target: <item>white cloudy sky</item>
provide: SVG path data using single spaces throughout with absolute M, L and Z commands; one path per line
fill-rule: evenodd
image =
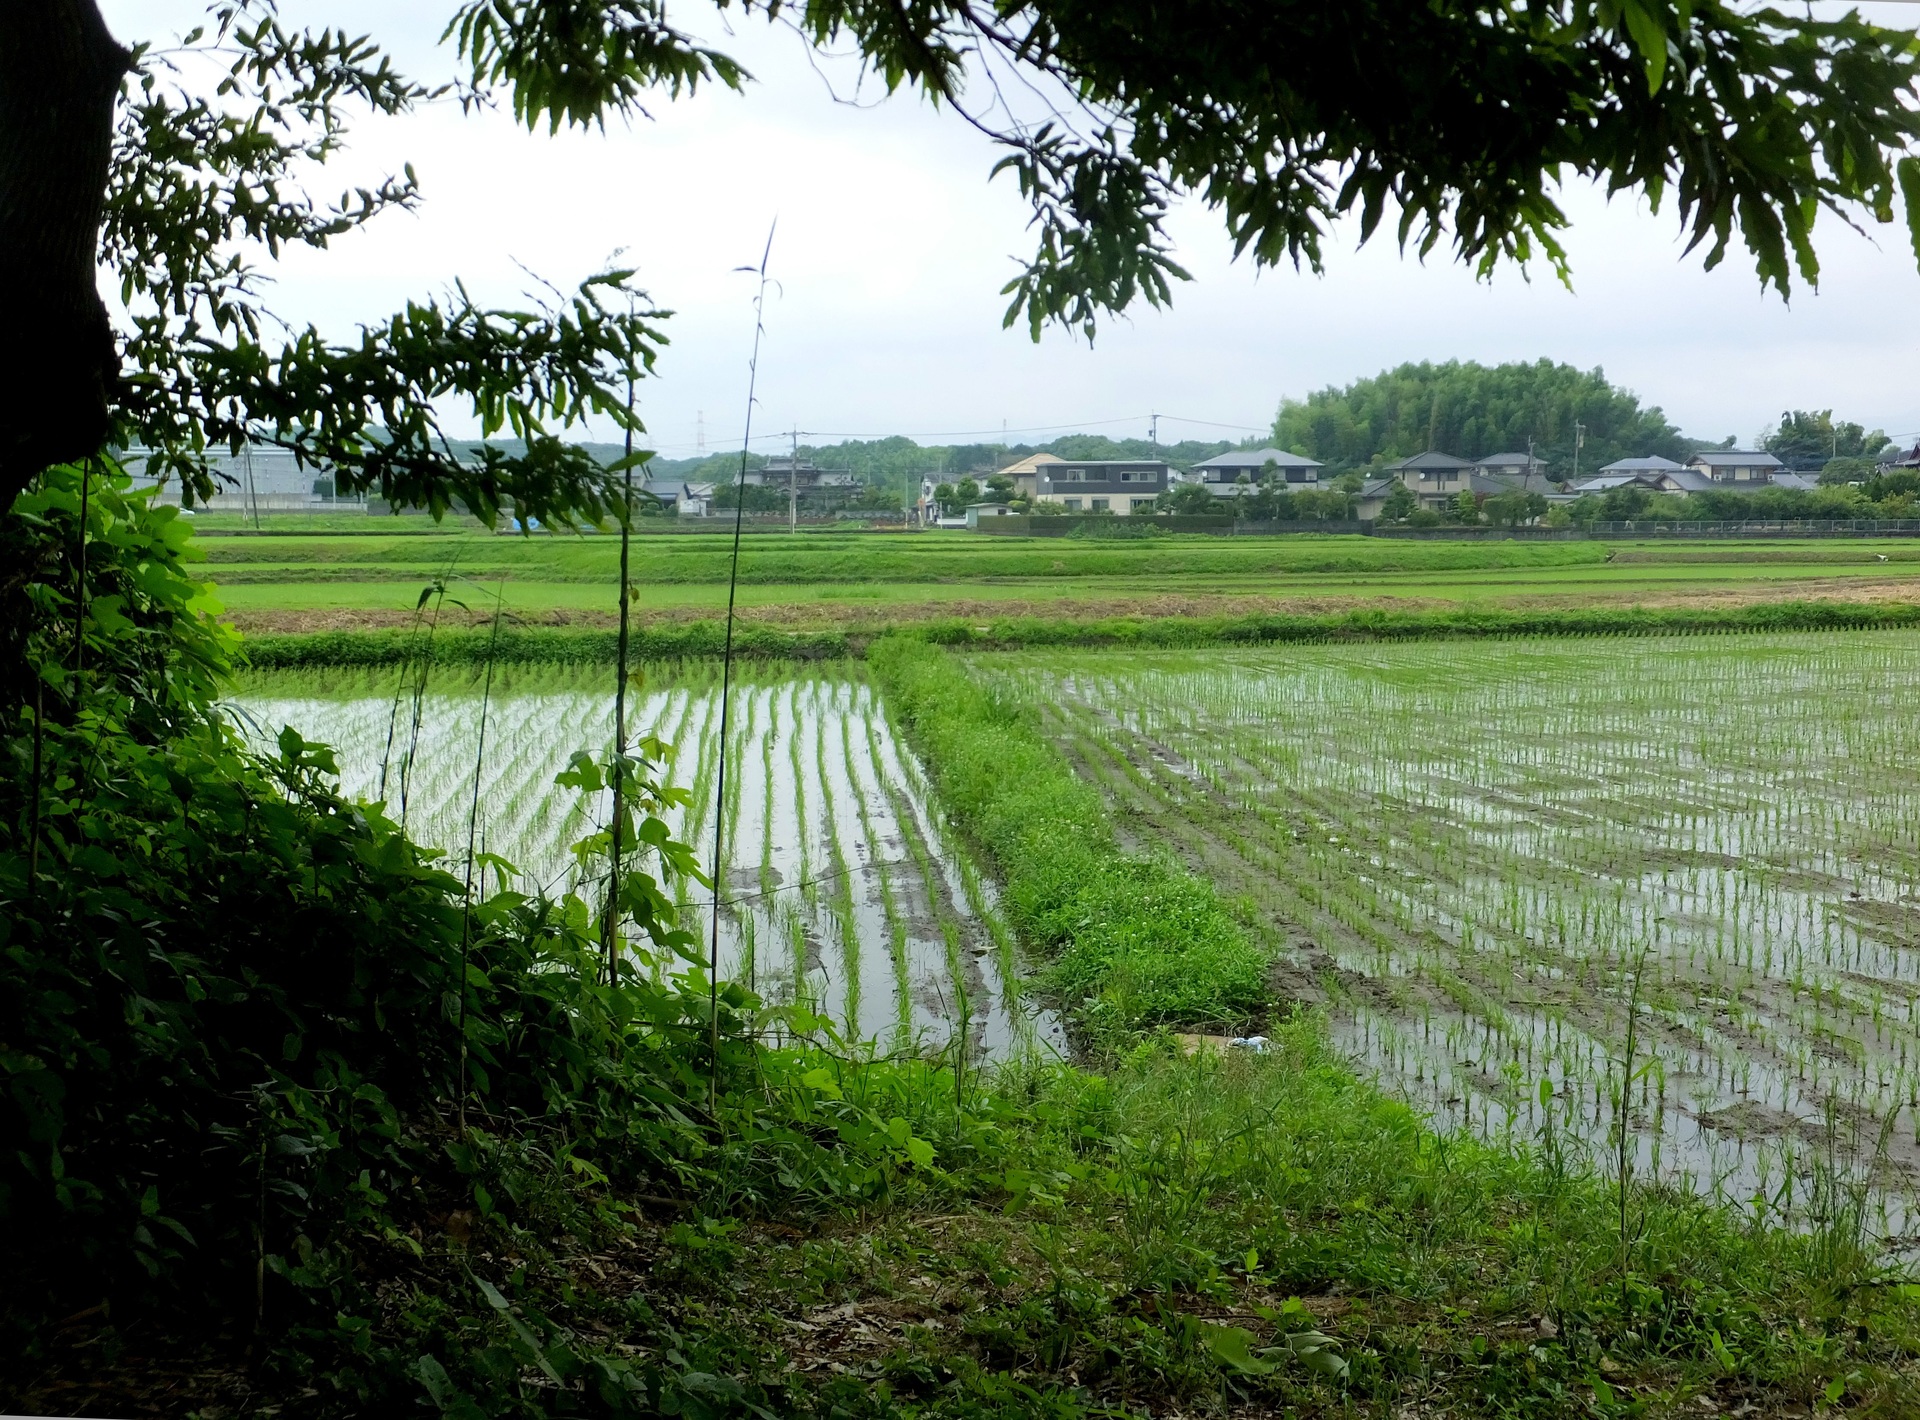
M 501 113 L 465 117 L 452 104 L 360 129 L 324 191 L 415 163 L 427 199 L 418 214 L 392 214 L 323 255 L 297 254 L 278 269 L 280 310 L 337 335 L 460 278 L 485 299 L 510 302 L 530 286 L 524 267 L 564 287 L 624 249 L 656 301 L 677 313 L 644 416 L 663 455 L 692 454 L 703 422 L 707 449 L 738 446 L 745 395 L 752 281 L 733 269 L 756 260 L 777 217 L 758 429 L 798 428 L 814 442 L 904 433 L 929 443 L 997 436 L 1038 441 L 1068 429 L 1143 436 L 1156 410 L 1162 439 L 1245 436 L 1266 427 L 1279 400 L 1413 359 L 1553 359 L 1605 370 L 1695 436 L 1753 438 L 1786 407 L 1819 407 L 1911 439 L 1920 431 L 1920 277 L 1900 226 L 1857 235 L 1834 222 L 1824 236 L 1822 287 L 1786 303 L 1765 294 L 1738 253 L 1711 274 L 1681 252 L 1673 219 L 1581 188 L 1567 192 L 1576 289 L 1569 293 L 1544 269 L 1481 283 L 1437 254 L 1424 265 L 1381 242 L 1362 250 L 1336 239 L 1323 276 L 1235 264 L 1217 220 L 1198 205 L 1175 214 L 1178 258 L 1197 278 L 1176 290 L 1174 308 L 1110 322 L 1092 348 L 1062 332 L 1035 343 L 999 324 L 1013 255 L 1025 249 L 1027 212 L 1009 177 L 989 182 L 992 148 L 957 120 L 910 97 L 872 103 L 849 64 L 813 59 L 793 35 L 751 21 L 729 37 L 722 19 L 690 2 L 673 16 L 744 60 L 757 78 L 744 96 L 718 90 L 653 105 L 654 119 L 591 134 L 527 135 Z M 411 74 L 445 78 L 452 62 L 433 42 L 451 5 L 285 0 L 288 21 L 320 17 L 382 40 Z M 199 7 L 174 0 L 102 0 L 117 37 L 162 41 L 191 22 Z M 1910 6 L 1868 5 L 1891 23 L 1913 16 Z

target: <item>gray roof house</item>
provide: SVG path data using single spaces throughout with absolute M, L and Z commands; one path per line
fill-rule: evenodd
M 1602 476 L 1626 473 L 1656 473 L 1680 470 L 1685 466 L 1660 456 L 1648 456 L 1619 459 L 1598 469 L 1598 474 Z
M 1472 462 L 1442 453 L 1428 451 L 1387 465 L 1386 470 L 1408 486 L 1420 499 L 1424 506 L 1438 508 L 1452 501 L 1461 491 L 1472 491 L 1472 479 L 1478 469 Z
M 1354 518 L 1363 521 L 1374 521 L 1379 517 L 1389 492 L 1400 480 L 1391 476 L 1366 480 L 1354 500 Z
M 1317 485 L 1321 463 L 1305 456 L 1268 447 L 1254 450 L 1230 451 L 1193 465 L 1186 476 L 1188 481 L 1203 482 L 1217 495 L 1230 494 L 1244 473 L 1250 484 L 1258 485 L 1267 475 L 1270 466 L 1274 476 L 1289 485 Z
M 1475 461 L 1486 474 L 1525 477 L 1545 474 L 1547 467 L 1545 461 L 1528 452 L 1505 452 L 1486 455 Z
M 1743 450 L 1706 450 L 1696 453 L 1689 461 L 1689 467 L 1699 470 L 1715 483 L 1762 483 L 1785 471 L 1784 463 L 1768 452 Z
M 1617 488 L 1638 487 L 1657 493 L 1667 493 L 1692 491 L 1673 482 L 1679 470 L 1620 470 L 1601 473 L 1572 485 L 1570 491 L 1577 495 L 1604 493 Z
M 691 517 L 703 517 L 709 514 L 715 485 L 711 483 L 694 483 L 679 479 L 654 478 L 646 480 L 643 486 L 645 492 L 680 516 Z

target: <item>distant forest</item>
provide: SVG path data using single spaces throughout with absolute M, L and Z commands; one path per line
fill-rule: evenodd
M 927 474 L 943 480 L 993 470 L 1040 451 L 1075 459 L 1163 458 L 1178 470 L 1228 450 L 1272 445 L 1317 459 L 1334 471 L 1375 467 L 1431 449 L 1465 458 L 1532 449 L 1555 477 L 1592 473 L 1616 459 L 1656 455 L 1682 462 L 1701 449 L 1737 447 L 1734 435 L 1712 440 L 1686 436 L 1656 406 L 1642 405 L 1635 393 L 1610 383 L 1600 367 L 1588 371 L 1546 359 L 1489 366 L 1463 361 L 1407 363 L 1382 374 L 1281 402 L 1270 434 L 1238 442 L 1189 440 L 1171 444 L 1076 433 L 1042 443 L 921 445 L 904 436 L 799 447 L 799 454 L 823 467 L 851 468 L 868 486 L 902 495 Z M 1818 469 L 1831 458 L 1871 458 L 1890 443 L 1883 433 L 1833 419 L 1832 411 L 1787 410 L 1761 443 L 1793 468 Z M 724 482 L 739 470 L 737 451 L 690 459 L 655 459 L 647 466 L 651 477 Z M 611 460 L 617 446 L 589 446 Z M 754 453 L 748 466 L 760 467 L 768 458 Z M 1575 426 L 1582 431 L 1576 464 Z

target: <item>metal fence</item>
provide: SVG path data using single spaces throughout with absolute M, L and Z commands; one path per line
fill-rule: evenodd
M 1734 537 L 1779 537 L 1788 538 L 1886 536 L 1920 536 L 1920 518 L 1898 519 L 1788 519 L 1724 521 L 1596 521 L 1584 526 L 1591 535 L 1602 537 L 1665 537 L 1688 538 Z

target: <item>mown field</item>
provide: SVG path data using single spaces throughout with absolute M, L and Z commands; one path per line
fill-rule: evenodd
M 1892 633 L 1294 647 L 1279 651 L 1112 654 L 1052 651 L 980 658 L 977 673 L 1028 703 L 1139 844 L 1174 854 L 1229 895 L 1275 954 L 1282 994 L 1329 1011 L 1339 1041 L 1363 1066 L 1445 1126 L 1535 1143 L 1559 1136 L 1598 1159 L 1614 1140 L 1620 1078 L 1631 1075 L 1638 1173 L 1750 1206 L 1758 1216 L 1804 1217 L 1837 1172 L 1876 1181 L 1888 1225 L 1903 1229 L 1920 1179 L 1920 763 L 1912 753 L 1911 708 L 1920 689 L 1920 636 Z
M 742 615 L 752 623 L 789 628 L 881 628 L 957 616 L 1042 616 L 1080 620 L 1121 615 L 1208 616 L 1280 610 L 1706 604 L 1813 598 L 1920 601 L 1920 543 L 1885 540 L 1674 544 L 1427 542 L 1351 537 L 1220 538 L 1185 536 L 1123 541 L 994 538 L 957 532 L 755 533 L 746 539 L 740 565 Z M 618 542 L 607 535 L 540 534 L 530 537 L 421 528 L 366 532 L 204 535 L 196 539 L 227 615 L 245 629 L 282 632 L 396 626 L 410 620 L 423 584 L 445 579 L 473 619 L 499 593 L 517 618 L 534 623 L 605 625 L 614 617 Z M 683 533 L 639 538 L 633 560 L 634 610 L 649 624 L 711 620 L 726 608 L 729 543 L 721 534 Z

